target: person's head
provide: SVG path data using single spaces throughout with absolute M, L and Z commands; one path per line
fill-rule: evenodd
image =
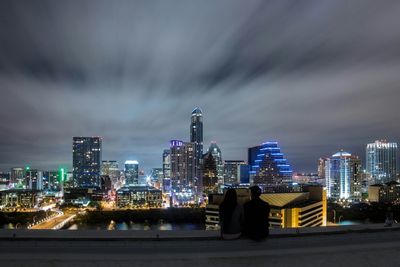
M 223 200 L 220 206 L 220 209 L 223 215 L 229 217 L 230 217 L 237 204 L 237 195 L 236 190 L 235 190 L 231 188 L 226 191 L 226 192 Z
M 260 187 L 259 187 L 255 185 L 256 186 L 253 186 L 249 188 L 251 193 L 251 199 L 255 199 L 259 198 L 261 194 L 261 190 Z
M 230 188 L 230 189 L 227 190 L 225 194 L 223 202 L 228 203 L 233 205 L 234 203 L 236 206 L 237 202 L 237 194 L 235 189 Z

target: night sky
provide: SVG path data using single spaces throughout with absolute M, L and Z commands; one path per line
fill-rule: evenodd
M 1 0 L 0 8 L 0 169 L 7 171 L 14 166 L 29 166 L 47 169 L 72 165 L 72 136 L 103 136 L 103 159 L 117 160 L 122 164 L 127 159 L 138 159 L 142 168 L 161 167 L 161 153 L 171 139 L 189 140 L 190 113 L 197 105 L 203 110 L 205 147 L 214 139 L 221 148 L 223 159 L 247 159 L 247 148 L 268 140 L 277 140 L 296 171 L 315 171 L 318 158 L 332 154 L 341 148 L 364 157 L 365 143 L 383 138 L 398 142 L 400 138 L 399 112 L 400 86 L 400 1 L 351 1 L 345 0 L 317 1 L 242 1 L 184 1 L 35 1 Z

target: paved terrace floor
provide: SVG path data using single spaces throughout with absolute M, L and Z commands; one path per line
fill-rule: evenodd
M 121 232 L 127 234 L 134 231 L 96 231 L 82 232 L 82 238 L 64 238 L 70 233 L 79 234 L 80 231 L 54 231 L 50 233 L 46 231 L 19 231 L 12 233 L 17 235 L 11 239 L 5 231 L 0 231 L 0 266 L 138 266 L 184 266 L 188 267 L 203 266 L 323 266 L 400 266 L 400 228 L 396 226 L 392 228 L 375 227 L 370 226 L 366 228 L 358 227 L 351 229 L 347 227 L 343 232 L 338 228 L 328 234 L 323 232 L 319 233 L 313 229 L 305 229 L 297 236 L 293 236 L 296 232 L 288 234 L 283 231 L 274 232 L 271 238 L 263 242 L 256 242 L 244 239 L 232 241 L 217 240 L 208 233 L 203 232 L 204 236 L 185 236 L 185 232 L 181 233 L 181 238 L 178 238 L 179 231 L 162 236 L 157 241 L 149 236 L 138 238 L 133 237 L 127 238 L 118 237 Z M 64 237 L 60 235 L 56 238 L 38 238 L 32 234 L 51 235 L 56 233 L 62 233 Z M 88 237 L 97 234 L 103 238 Z

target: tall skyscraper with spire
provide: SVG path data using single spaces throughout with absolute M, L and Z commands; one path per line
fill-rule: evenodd
M 197 107 L 193 110 L 191 115 L 190 134 L 190 142 L 195 144 L 195 153 L 196 157 L 195 161 L 196 167 L 196 177 L 198 178 L 200 177 L 201 169 L 201 159 L 203 155 L 203 117 L 201 109 Z

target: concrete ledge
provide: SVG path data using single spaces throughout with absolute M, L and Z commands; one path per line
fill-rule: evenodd
M 0 232 L 0 240 L 65 240 L 88 241 L 92 240 L 101 241 L 123 241 L 148 240 L 215 240 L 220 238 L 219 231 L 191 230 L 179 231 L 157 231 L 115 230 L 110 231 L 106 230 L 29 230 L 25 229 L 7 230 L 2 229 Z M 400 230 L 400 224 L 396 224 L 391 227 L 386 227 L 382 224 L 365 224 L 363 225 L 335 226 L 308 228 L 297 228 L 275 229 L 271 229 L 270 234 L 270 238 L 277 238 L 301 236 L 319 235 L 352 233 L 359 232 L 368 232 L 395 231 Z

